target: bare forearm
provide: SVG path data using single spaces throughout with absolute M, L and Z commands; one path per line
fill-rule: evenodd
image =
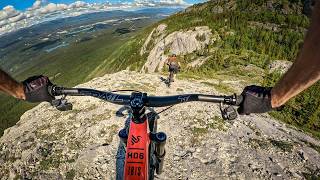
M 281 79 L 272 90 L 272 107 L 278 107 L 282 105 L 290 99 L 309 87 L 320 79 L 320 3 L 317 3 L 314 9 L 314 13 L 312 18 L 312 22 L 308 32 L 305 38 L 304 44 L 295 62 L 285 75 Z
M 25 99 L 25 93 L 24 95 L 23 85 L 20 83 L 16 81 L 12 78 L 6 73 L 4 71 L 0 70 L 0 90 L 10 95 L 20 99 Z

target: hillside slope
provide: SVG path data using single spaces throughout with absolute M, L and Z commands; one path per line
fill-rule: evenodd
M 234 179 L 301 179 L 320 176 L 320 141 L 313 138 L 266 115 L 260 115 L 240 116 L 236 121 L 222 121 L 217 105 L 208 103 L 192 102 L 178 105 L 161 114 L 158 123 L 158 130 L 167 133 L 168 139 L 164 173 L 157 177 L 161 179 L 219 179 L 223 178 Z M 6 130 L 4 135 L 0 140 L 0 179 L 14 178 L 25 179 L 93 179 L 97 178 L 108 179 L 115 179 L 115 163 L 119 139 L 116 133 L 124 126 L 125 118 L 116 116 L 116 111 L 122 107 L 89 97 L 68 97 L 75 107 L 72 111 L 60 112 L 52 107 L 47 103 L 42 103 L 24 114 L 16 125 Z M 123 71 L 113 74 L 109 74 L 92 80 L 77 87 L 96 88 L 102 90 L 127 89 L 134 89 L 158 95 L 165 95 L 187 93 L 197 93 L 222 94 L 217 89 L 219 81 L 215 80 L 177 80 L 170 89 L 162 82 L 158 74 L 144 74 L 128 71 Z M 234 87 L 239 81 L 228 81 L 223 84 Z M 160 111 L 162 107 L 155 110 Z
M 180 77 L 199 77 L 214 78 L 223 80 L 234 79 L 245 81 L 244 85 L 256 84 L 266 86 L 273 86 L 294 60 L 303 42 L 304 35 L 309 25 L 308 16 L 311 12 L 311 1 L 306 0 L 302 1 L 285 0 L 281 1 L 265 0 L 256 1 L 246 0 L 213 0 L 205 3 L 193 5 L 182 12 L 177 13 L 157 23 L 138 35 L 114 54 L 115 58 L 99 66 L 100 72 L 109 67 L 114 67 L 114 72 L 125 69 L 135 70 L 145 72 L 161 72 L 167 70 L 163 67 L 165 59 L 174 52 L 182 64 Z M 271 113 L 274 117 L 312 133 L 320 138 L 320 81 L 303 93 L 288 102 L 282 111 Z M 275 71 L 273 67 L 279 67 Z

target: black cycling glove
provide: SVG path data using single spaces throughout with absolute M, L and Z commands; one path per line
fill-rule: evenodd
M 271 105 L 271 88 L 269 87 L 263 87 L 252 85 L 250 86 L 245 87 L 241 95 L 243 96 L 243 101 L 238 109 L 238 113 L 241 114 L 247 114 L 247 115 L 251 113 L 264 113 L 270 111 L 274 110 L 273 109 Z
M 24 81 L 22 82 L 24 86 L 24 90 L 26 98 L 26 101 L 33 102 L 41 102 L 45 101 L 50 102 L 55 98 L 49 94 L 48 90 L 48 86 L 52 84 L 48 78 L 48 77 L 40 75 L 41 76 L 34 76 L 30 77 Z

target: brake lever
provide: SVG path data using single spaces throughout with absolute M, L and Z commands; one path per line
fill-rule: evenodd
M 225 120 L 233 120 L 237 118 L 237 111 L 235 109 L 232 105 L 226 106 L 228 107 L 223 107 L 222 103 L 220 103 L 220 109 L 222 117 Z
M 63 98 L 59 99 L 52 100 L 51 105 L 55 107 L 60 111 L 67 111 L 72 110 L 73 106 L 71 102 L 70 104 L 67 100 L 67 99 L 64 98 L 67 96 L 63 96 L 61 97 Z

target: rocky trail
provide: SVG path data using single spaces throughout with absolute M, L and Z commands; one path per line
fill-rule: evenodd
M 210 103 L 192 102 L 178 105 L 160 114 L 157 130 L 166 132 L 168 137 L 164 173 L 157 175 L 157 179 L 293 179 L 307 179 L 313 176 L 320 176 L 320 141 L 298 130 L 276 120 L 265 114 L 259 115 L 239 116 L 235 121 L 222 121 L 218 105 Z M 0 179 L 115 179 L 115 167 L 116 157 L 119 140 L 117 132 L 124 127 L 125 118 L 116 116 L 116 111 L 122 107 L 89 97 L 68 97 L 69 101 L 73 103 L 74 110 L 61 112 L 52 107 L 47 103 L 42 103 L 24 114 L 16 125 L 6 130 L 0 141 Z M 159 74 L 149 74 L 126 71 L 106 75 L 77 86 L 102 90 L 133 89 L 142 91 L 154 95 L 168 95 L 186 93 L 198 93 L 221 94 L 213 85 L 222 82 L 211 80 L 176 80 L 169 89 L 161 80 Z M 241 82 L 229 81 L 224 83 L 240 91 Z M 162 107 L 155 110 L 160 111 Z

